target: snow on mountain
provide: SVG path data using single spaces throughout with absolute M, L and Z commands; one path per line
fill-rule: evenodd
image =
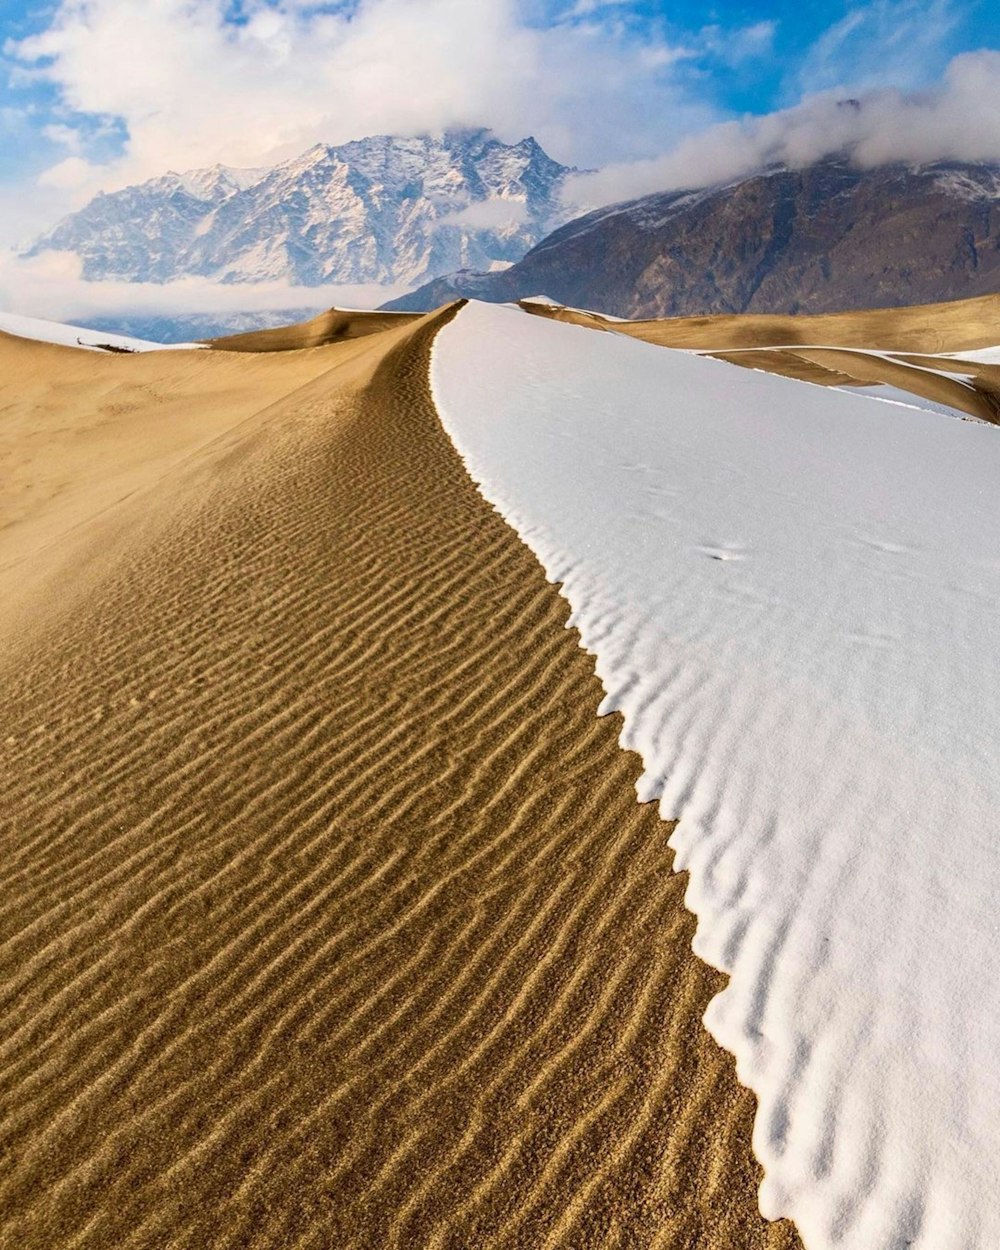
M 441 331 L 433 346 L 432 381 L 441 418 L 485 496 L 518 531 L 564 594 L 607 694 L 601 710 L 623 714 L 622 745 L 644 759 L 639 799 L 659 801 L 679 868 L 690 872 L 686 902 L 698 918 L 695 952 L 731 976 L 705 1015 L 709 1030 L 737 1056 L 739 1078 L 759 1096 L 753 1148 L 763 1164 L 762 1213 L 793 1218 L 810 1250 L 991 1250 L 1000 1244 L 1000 950 L 996 899 L 1000 896 L 1000 670 L 996 663 L 1000 585 L 996 509 L 1000 430 L 770 375 L 473 302 Z
M 300 286 L 333 283 L 418 283 L 460 268 L 488 270 L 516 262 L 561 220 L 559 189 L 571 170 L 550 159 L 531 137 L 507 146 L 486 130 L 455 130 L 438 137 L 373 137 L 335 147 L 319 144 L 298 157 L 266 170 L 241 170 L 218 166 L 181 175 L 173 173 L 95 199 L 36 241 L 28 255 L 54 250 L 73 252 L 82 258 L 84 279 L 159 282 L 195 275 L 229 283 L 287 280 Z

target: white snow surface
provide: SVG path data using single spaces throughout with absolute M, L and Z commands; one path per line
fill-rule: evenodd
M 868 386 L 846 386 L 834 388 L 842 393 L 867 396 L 883 402 L 891 403 L 910 408 L 933 412 L 955 419 L 978 420 L 978 418 L 967 415 L 952 407 L 914 394 L 903 389 L 883 384 L 876 384 Z
M 164 344 L 149 341 L 16 314 L 0 312 L 0 331 L 17 337 L 60 345 L 100 351 L 100 344 L 106 344 L 135 352 L 200 349 L 204 345 L 196 343 Z
M 971 362 L 990 365 L 1000 365 L 1000 346 L 991 346 L 983 349 L 962 351 L 957 353 L 940 354 L 943 363 L 949 360 L 965 362 Z
M 766 1217 L 793 1217 L 809 1250 L 995 1250 L 1000 1244 L 1000 799 L 1000 430 L 537 318 L 504 307 L 469 304 L 436 338 L 431 377 L 442 420 L 482 491 L 531 547 L 566 598 L 607 693 L 600 710 L 624 713 L 622 746 L 640 751 L 645 767 L 638 798 L 659 800 L 662 817 L 680 821 L 669 839 L 690 879 L 687 900 L 698 919 L 696 953 L 732 977 L 705 1016 L 710 1031 L 737 1059 L 739 1076 L 759 1097 L 753 1146 L 766 1171 L 759 1202 Z

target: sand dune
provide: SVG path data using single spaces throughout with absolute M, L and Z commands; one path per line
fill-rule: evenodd
M 754 349 L 704 353 L 731 363 L 823 385 L 843 386 L 858 385 L 888 386 L 992 423 L 1000 423 L 1000 386 L 983 376 L 972 384 L 952 375 L 958 370 L 941 371 L 941 361 L 935 367 L 917 363 L 928 358 L 898 359 L 859 350 L 821 347 L 801 348 L 790 349 Z M 982 376 L 989 372 L 984 365 L 978 371 Z
M 619 331 L 658 345 L 704 350 L 720 350 L 728 348 L 823 345 L 921 353 L 954 352 L 996 345 L 1000 317 L 1000 294 L 938 304 L 815 315 L 774 316 L 768 315 L 726 315 L 612 323 Z
M 118 504 L 147 490 L 171 470 L 263 410 L 329 370 L 330 361 L 316 352 L 286 358 L 280 369 L 266 361 L 199 351 L 116 355 L 82 351 L 0 334 L 0 628 L 48 583 L 59 601 L 68 595 L 67 571 L 86 555 L 89 563 L 107 564 L 123 531 Z M 125 535 L 146 515 L 140 510 L 124 528 Z M 90 531 L 101 525 L 100 542 Z
M 523 311 L 548 319 L 626 335 L 661 346 L 695 351 L 747 368 L 758 369 L 815 384 L 833 386 L 888 386 L 992 423 L 1000 422 L 1000 367 L 979 362 L 963 362 L 927 355 L 940 352 L 961 352 L 995 345 L 1000 335 L 1000 295 L 941 304 L 821 315 L 785 316 L 744 315 L 677 318 L 627 322 L 603 318 L 599 314 L 540 303 L 522 302 Z
M 44 481 L 45 502 L 18 517 L 26 553 L 5 584 L 74 528 L 73 558 L 22 594 L 21 626 L 3 645 L 4 867 L 0 913 L 0 1244 L 21 1250 L 162 1247 L 793 1247 L 794 1229 L 760 1220 L 749 1137 L 753 1103 L 700 1019 L 723 979 L 691 956 L 692 923 L 655 808 L 635 804 L 636 758 L 618 750 L 619 717 L 595 718 L 602 690 L 536 560 L 478 494 L 441 429 L 427 389 L 433 319 L 316 351 L 248 360 L 218 352 L 122 360 L 0 343 L 27 392 L 8 451 L 24 485 Z M 78 442 L 91 492 L 66 476 Z M 44 422 L 37 452 L 27 439 L 32 411 Z
M 222 337 L 207 341 L 208 345 L 215 349 L 233 352 L 271 352 L 296 350 L 321 346 L 357 338 L 414 323 L 422 314 L 344 310 L 334 308 L 326 311 L 305 322 L 289 326 Z

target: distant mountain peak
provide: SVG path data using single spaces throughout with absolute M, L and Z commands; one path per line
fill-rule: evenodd
M 461 267 L 489 270 L 514 263 L 567 216 L 559 198 L 565 178 L 574 171 L 551 159 L 531 137 L 508 145 L 487 129 L 455 127 L 438 136 L 373 136 L 336 146 L 318 142 L 298 156 L 264 169 L 237 169 L 222 164 L 182 173 L 171 172 L 111 194 L 101 194 L 36 241 L 29 255 L 52 249 L 77 253 L 86 279 L 164 282 L 185 276 L 202 276 L 229 283 L 284 279 L 297 285 L 373 283 L 416 284 Z M 473 206 L 494 201 L 513 206 L 509 220 L 500 215 L 467 220 L 461 215 Z

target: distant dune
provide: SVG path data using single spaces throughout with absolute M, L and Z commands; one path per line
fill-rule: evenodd
M 407 325 L 419 319 L 421 314 L 343 310 L 334 308 L 321 313 L 305 322 L 293 325 L 220 337 L 209 341 L 209 345 L 215 349 L 231 352 L 271 352 L 297 350 L 316 347 L 358 338 Z
M 723 979 L 690 954 L 694 927 L 656 809 L 635 804 L 638 759 L 618 748 L 619 716 L 595 717 L 602 691 L 558 595 L 531 554 L 477 492 L 440 426 L 427 387 L 429 343 L 443 317 L 383 322 L 334 314 L 283 334 L 242 337 L 241 354 L 226 350 L 110 356 L 1 337 L 4 516 L 0 593 L 16 600 L 2 619 L 3 881 L 0 891 L 0 1107 L 6 1163 L 0 1181 L 0 1243 L 24 1250 L 184 1247 L 795 1247 L 794 1229 L 759 1218 L 750 1137 L 753 1101 L 700 1021 Z M 287 351 L 319 338 L 339 340 L 312 351 Z
M 1000 422 L 1000 366 L 975 360 L 942 359 L 932 353 L 961 353 L 995 345 L 1000 337 L 1000 294 L 940 304 L 817 315 L 729 315 L 624 321 L 548 302 L 523 301 L 520 307 L 533 315 L 627 335 L 659 346 L 696 351 L 741 365 L 823 385 L 884 387 L 995 423 Z
M 701 349 L 768 347 L 787 345 L 825 345 L 899 352 L 957 352 L 996 345 L 1000 323 L 1000 293 L 970 299 L 909 306 L 812 315 L 729 315 L 669 318 L 621 323 L 636 337 L 665 346 Z

